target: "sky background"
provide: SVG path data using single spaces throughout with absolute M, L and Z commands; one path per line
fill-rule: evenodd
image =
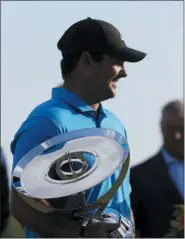
M 96 18 L 110 22 L 118 28 L 126 42 L 128 46 L 144 51 L 148 54 L 146 58 L 138 64 L 127 63 L 126 68 L 128 75 L 127 79 L 120 80 L 116 98 L 105 102 L 104 105 L 118 116 L 126 127 L 131 151 L 131 165 L 134 165 L 144 160 L 159 150 L 162 140 L 159 127 L 161 107 L 166 103 L 171 100 L 179 98 L 183 99 L 183 3 L 178 1 L 150 1 L 146 2 L 134 1 L 92 1 L 84 2 L 80 1 L 44 2 L 36 2 L 1 2 L 1 124 L 1 142 L 8 160 L 9 169 L 11 168 L 12 158 L 9 148 L 10 143 L 17 130 L 33 108 L 51 97 L 51 88 L 62 83 L 62 80 L 59 66 L 61 55 L 56 46 L 58 40 L 67 28 L 72 24 L 87 17 Z

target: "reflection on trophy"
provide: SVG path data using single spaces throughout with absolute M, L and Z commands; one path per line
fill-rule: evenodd
M 45 213 L 56 212 L 79 221 L 82 227 L 85 227 L 91 223 L 104 220 L 108 222 L 116 223 L 120 223 L 120 227 L 116 230 L 106 235 L 106 237 L 113 238 L 127 238 L 131 237 L 133 230 L 133 226 L 131 220 L 120 215 L 118 211 L 107 207 L 114 194 L 118 189 L 125 177 L 129 164 L 129 149 L 128 144 L 124 136 L 113 130 L 97 128 L 73 131 L 52 138 L 44 142 L 33 149 L 24 156 L 15 167 L 12 178 L 14 186 L 24 200 L 32 207 Z M 94 188 L 113 174 L 119 168 L 121 168 L 120 173 L 114 185 L 100 198 L 93 202 L 89 202 L 89 196 Z

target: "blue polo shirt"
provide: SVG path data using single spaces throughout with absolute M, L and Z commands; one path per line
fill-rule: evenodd
M 108 110 L 104 109 L 100 103 L 99 113 L 97 118 L 97 112 L 95 111 L 80 98 L 71 92 L 63 88 L 52 88 L 52 98 L 38 106 L 34 109 L 18 130 L 11 144 L 11 149 L 13 156 L 13 170 L 15 166 L 24 155 L 33 148 L 44 141 L 50 138 L 63 133 L 75 130 L 89 128 L 96 128 L 94 127 L 105 128 L 115 130 L 126 137 L 126 133 L 125 129 L 118 118 Z M 119 211 L 123 215 L 130 218 L 130 195 L 131 189 L 129 179 L 130 172 L 129 170 L 124 181 L 115 194 L 112 200 L 110 201 L 108 206 Z M 90 194 L 89 202 L 94 201 L 103 196 L 108 189 L 111 188 L 119 175 L 120 169 L 118 169 L 114 174 L 92 190 Z M 25 228 L 25 237 L 40 237 L 36 233 L 32 232 Z

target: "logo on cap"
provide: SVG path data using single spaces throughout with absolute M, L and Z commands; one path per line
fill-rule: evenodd
M 121 34 L 120 36 L 121 40 L 124 40 Z

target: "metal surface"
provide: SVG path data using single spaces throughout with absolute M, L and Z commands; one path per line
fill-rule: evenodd
M 120 225 L 120 227 L 118 229 L 108 233 L 106 233 L 106 238 L 131 238 L 134 230 L 133 224 L 131 220 L 126 217 L 122 216 L 117 210 L 110 208 L 106 208 L 103 213 L 101 219 L 98 219 L 94 218 L 89 221 L 88 218 L 85 218 L 81 223 L 82 227 L 86 227 L 90 224 L 93 224 L 99 222 L 97 221 L 101 221 L 105 223 L 119 223 Z
M 15 187 L 20 193 L 33 198 L 48 198 L 46 199 L 65 197 L 81 192 L 94 186 L 101 182 L 114 173 L 117 168 L 125 161 L 129 151 L 128 145 L 126 139 L 122 135 L 115 131 L 107 129 L 90 128 L 91 129 L 78 130 L 59 135 L 44 142 L 30 151 L 19 162 L 16 166 L 13 172 L 13 182 Z M 74 154 L 71 160 L 77 162 L 82 162 L 82 168 L 77 170 L 74 177 L 71 177 L 70 173 L 64 175 L 62 171 L 64 177 L 56 180 L 49 176 L 48 172 L 57 161 L 58 174 L 61 176 L 59 165 L 62 166 L 65 162 L 65 156 L 67 153 Z M 93 164 L 89 165 L 88 159 L 85 164 L 80 157 L 84 152 L 94 158 Z
M 57 136 L 46 141 L 33 149 L 20 160 L 13 172 L 13 180 L 14 186 L 24 200 L 32 207 L 44 213 L 57 212 L 68 217 L 72 217 L 80 222 L 83 227 L 98 220 L 106 220 L 113 223 L 120 223 L 120 227 L 116 230 L 106 235 L 107 238 L 128 238 L 132 236 L 133 226 L 130 220 L 121 216 L 115 209 L 106 208 L 109 202 L 125 178 L 129 165 L 130 157 L 128 144 L 124 136 L 115 131 L 107 129 L 92 128 L 74 131 Z M 90 204 L 88 204 L 85 194 L 87 190 L 99 184 L 113 174 L 120 167 L 120 173 L 114 185 L 100 198 Z M 40 203 L 40 199 L 45 199 L 48 205 L 44 205 Z

